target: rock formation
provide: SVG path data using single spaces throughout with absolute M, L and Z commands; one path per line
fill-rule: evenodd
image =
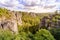
M 18 25 L 22 25 L 21 15 L 22 16 L 20 13 L 12 11 L 8 11 L 10 12 L 6 14 L 7 15 L 7 14 L 12 15 L 8 17 L 10 18 L 7 18 L 6 16 L 2 15 L 0 18 L 0 28 L 4 29 L 2 30 L 7 30 L 8 29 L 12 31 L 14 33 L 18 33 Z

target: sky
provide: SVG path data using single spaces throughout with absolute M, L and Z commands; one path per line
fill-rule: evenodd
M 38 13 L 45 12 L 53 12 L 57 10 L 60 10 L 60 0 L 0 0 L 0 7 L 2 7 L 6 8 L 10 10 L 18 11 L 22 11 L 33 12 L 40 12 Z

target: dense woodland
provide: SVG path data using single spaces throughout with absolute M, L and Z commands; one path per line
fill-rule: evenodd
M 33 13 L 33 12 L 21 12 L 21 11 L 11 11 L 4 8 L 0 8 L 0 40 L 60 40 L 60 14 L 58 13 L 58 11 L 56 11 L 54 13 Z M 16 26 L 12 25 L 16 23 Z M 7 20 L 9 20 L 7 21 Z M 13 23 L 13 22 L 15 22 Z M 11 21 L 12 20 L 12 21 Z M 16 28 L 15 28 L 16 27 Z M 15 29 L 15 30 L 14 29 Z M 17 31 L 18 30 L 18 31 Z

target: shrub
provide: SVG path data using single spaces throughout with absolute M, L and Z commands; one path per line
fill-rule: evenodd
M 12 40 L 13 39 L 13 35 L 10 31 L 4 30 L 0 30 L 0 40 Z
M 5 16 L 3 17 L 10 18 L 12 16 L 8 10 L 4 8 L 0 8 L 0 17 Z
M 31 37 L 30 34 L 31 33 L 21 32 L 18 34 L 13 34 L 11 31 L 7 30 L 0 30 L 0 40 L 28 40 L 32 39 L 28 37 Z
M 20 37 L 20 40 L 33 40 L 33 34 L 32 33 L 28 31 L 29 32 L 21 32 L 19 33 Z
M 48 30 L 42 29 L 40 30 L 36 33 L 34 38 L 36 39 L 34 40 L 56 40 L 54 38 Z

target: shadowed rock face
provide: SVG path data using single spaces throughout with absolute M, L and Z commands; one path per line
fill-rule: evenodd
M 8 29 L 12 30 L 13 31 L 12 29 L 14 25 L 14 23 L 6 20 L 1 22 L 0 23 L 0 27 L 5 30 Z
M 53 28 L 60 28 L 60 14 L 52 14 L 51 16 L 50 14 L 48 18 L 48 16 L 44 16 L 41 20 L 41 22 L 39 26 L 40 28 L 44 28 L 48 29 Z M 48 20 L 49 20 L 49 21 L 48 22 Z

